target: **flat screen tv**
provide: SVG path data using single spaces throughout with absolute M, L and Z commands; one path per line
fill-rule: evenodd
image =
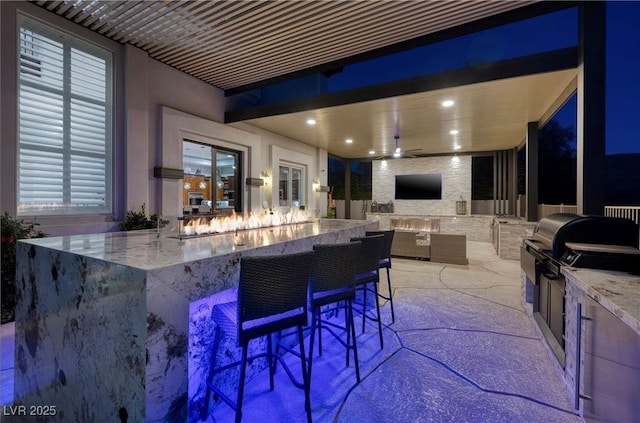
M 442 199 L 442 174 L 415 174 L 411 175 L 395 175 L 395 199 L 416 200 L 426 199 L 427 200 Z

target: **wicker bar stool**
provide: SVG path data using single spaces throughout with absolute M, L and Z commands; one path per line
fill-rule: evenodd
M 379 306 L 377 298 L 378 294 L 377 286 L 379 281 L 379 262 L 384 240 L 384 235 L 377 235 L 351 238 L 351 241 L 361 241 L 361 248 L 355 263 L 356 270 L 355 281 L 356 290 L 361 290 L 363 293 L 363 300 L 361 313 L 363 317 L 362 328 L 362 332 L 364 332 L 366 318 L 377 322 L 381 350 L 383 346 L 382 326 Z M 375 310 L 375 316 L 371 316 L 367 310 L 366 294 L 368 290 L 374 294 Z
M 346 348 L 346 366 L 349 366 L 350 351 L 353 350 L 357 383 L 360 383 L 360 376 L 353 311 L 353 301 L 355 297 L 355 273 L 354 263 L 361 247 L 361 242 L 349 242 L 351 243 L 328 244 L 318 244 L 313 247 L 314 255 L 309 286 L 309 294 L 312 312 L 312 323 L 309 352 L 308 367 L 308 374 L 311 379 L 314 343 L 316 331 L 318 331 L 318 340 L 319 354 L 322 355 L 322 329 L 328 332 Z M 323 315 L 331 315 L 344 307 L 345 312 L 344 327 L 327 319 L 323 319 Z
M 274 376 L 277 362 L 280 362 L 295 386 L 304 390 L 307 421 L 311 422 L 311 410 L 309 394 L 309 381 L 304 349 L 303 326 L 307 326 L 307 306 L 308 284 L 314 252 L 308 252 L 273 256 L 251 257 L 242 257 L 240 264 L 240 276 L 237 301 L 213 306 L 212 318 L 216 325 L 210 370 L 206 382 L 207 387 L 204 400 L 200 409 L 200 417 L 204 420 L 208 413 L 209 398 L 211 390 L 235 411 L 235 421 L 240 423 L 242 416 L 242 405 L 247 361 L 266 356 L 269 365 L 270 389 L 274 389 Z M 273 353 L 271 334 L 290 328 L 297 328 L 302 377 L 302 382 L 297 381 L 281 357 Z M 240 364 L 240 376 L 237 397 L 235 402 L 214 385 L 214 376 Z M 240 361 L 217 367 L 217 354 L 223 332 L 236 339 L 237 343 L 242 349 L 242 357 Z M 267 335 L 267 351 L 248 357 L 248 341 Z
M 379 269 L 386 269 L 388 292 L 388 297 L 378 291 L 378 297 L 389 301 L 391 310 L 392 323 L 395 323 L 395 317 L 393 301 L 393 296 L 390 277 L 390 270 L 392 266 L 391 259 L 391 251 L 395 230 L 388 230 L 384 231 L 367 231 L 364 235 L 369 236 L 378 235 L 382 234 L 384 236 L 384 240 L 379 262 Z

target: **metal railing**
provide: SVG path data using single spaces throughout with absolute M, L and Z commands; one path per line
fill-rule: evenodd
M 542 204 L 538 204 L 538 219 L 541 219 L 552 214 L 559 213 L 577 213 L 577 205 L 568 205 L 562 204 L 556 205 Z
M 612 217 L 618 217 L 630 219 L 634 221 L 640 226 L 640 206 L 605 206 L 605 216 Z

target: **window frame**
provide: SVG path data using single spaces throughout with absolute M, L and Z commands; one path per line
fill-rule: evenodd
M 106 46 L 91 41 L 61 27 L 27 14 L 17 13 L 16 20 L 16 164 L 15 172 L 16 180 L 16 216 L 32 216 L 49 217 L 71 215 L 114 215 L 116 206 L 114 175 L 116 158 L 116 122 L 118 118 L 115 106 L 117 94 L 116 89 L 116 70 L 117 52 Z M 24 148 L 21 133 L 21 87 L 40 87 L 37 83 L 24 80 L 21 75 L 22 49 L 22 34 L 23 28 L 46 38 L 62 43 L 64 51 L 63 67 L 64 83 L 61 88 L 63 101 L 63 147 L 57 149 L 63 152 L 69 162 L 63 173 L 63 205 L 49 208 L 40 208 L 20 205 L 22 196 L 20 169 L 20 155 Z M 104 153 L 82 152 L 75 152 L 71 145 L 71 105 L 74 100 L 87 101 L 85 97 L 73 92 L 70 83 L 73 72 L 69 58 L 75 53 L 80 52 L 105 61 L 105 96 L 88 102 L 104 108 L 105 117 L 104 126 Z M 104 202 L 99 205 L 78 205 L 71 202 L 72 175 L 71 156 L 79 157 L 81 161 L 90 157 L 97 157 L 100 162 L 104 164 L 104 179 L 100 183 L 104 182 Z M 53 91 L 53 87 L 48 88 Z
M 306 192 L 305 188 L 306 186 L 307 170 L 305 165 L 284 161 L 280 160 L 278 164 L 278 201 L 279 207 L 298 208 L 302 206 L 306 206 Z M 280 177 L 282 168 L 287 168 L 289 177 L 283 181 Z M 293 175 L 298 171 L 300 172 L 300 178 L 295 180 L 299 186 L 295 187 Z M 298 193 L 298 205 L 294 206 L 294 193 Z

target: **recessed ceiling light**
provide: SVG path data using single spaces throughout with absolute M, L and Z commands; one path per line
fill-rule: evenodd
M 456 135 L 459 134 L 459 131 L 456 129 L 454 129 L 450 131 L 451 136 L 452 135 Z
M 454 145 L 454 149 L 457 150 L 461 149 L 461 146 L 459 145 Z
M 375 151 L 374 150 L 370 150 L 369 153 L 371 155 L 375 154 Z
M 348 144 L 349 144 L 353 143 L 353 139 L 349 138 L 348 138 L 344 141 Z
M 445 107 L 450 107 L 454 105 L 454 101 L 452 100 L 446 100 L 442 102 L 442 106 Z
M 314 125 L 316 124 L 316 120 L 312 118 L 308 118 L 310 119 L 307 119 L 306 123 L 309 125 Z

